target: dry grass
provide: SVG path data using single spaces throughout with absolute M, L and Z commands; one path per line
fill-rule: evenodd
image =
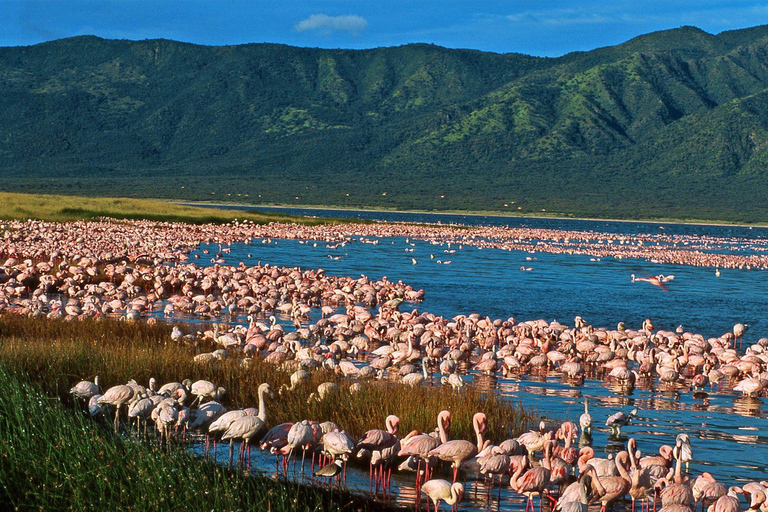
M 223 401 L 228 408 L 257 406 L 257 387 L 267 381 L 275 391 L 289 380 L 289 374 L 256 359 L 244 370 L 236 358 L 205 366 L 194 363 L 192 349 L 174 344 L 170 339 L 168 326 L 154 326 L 106 320 L 77 322 L 4 316 L 0 318 L 0 364 L 28 374 L 48 393 L 69 402 L 68 390 L 77 381 L 99 375 L 105 387 L 121 383 L 133 378 L 146 385 L 151 376 L 160 382 L 206 379 L 228 389 Z M 325 372 L 316 372 L 310 383 L 267 403 L 268 426 L 307 419 L 334 421 L 355 437 L 372 428 L 382 428 L 387 414 L 397 414 L 401 419 L 401 429 L 427 431 L 434 429 L 438 412 L 447 408 L 452 414 L 451 438 L 474 439 L 471 422 L 473 414 L 482 410 L 488 417 L 490 438 L 497 442 L 522 432 L 529 425 L 529 417 L 519 407 L 504 400 L 494 393 L 471 389 L 458 393 L 441 386 L 425 386 L 410 388 L 396 383 L 382 382 L 365 383 L 362 391 L 356 394 L 348 393 L 350 382 Z M 340 394 L 321 403 L 307 403 L 307 397 L 322 381 L 335 380 L 343 388 Z
M 255 223 L 290 222 L 312 225 L 330 223 L 335 221 L 327 219 L 309 218 L 279 214 L 251 212 L 235 210 L 186 206 L 162 201 L 125 198 L 104 198 L 69 196 L 12 193 L 0 192 L 0 219 L 19 220 L 32 219 L 61 222 L 97 219 L 101 217 L 136 220 L 141 219 L 170 222 L 186 222 L 195 224 L 208 223 L 226 223 L 235 219 L 251 221 Z

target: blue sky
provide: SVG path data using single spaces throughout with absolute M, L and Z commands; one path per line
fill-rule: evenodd
M 479 1 L 465 0 L 312 0 L 306 1 L 250 0 L 0 0 L 0 46 L 26 45 L 77 35 L 92 34 L 107 38 L 132 39 L 164 38 L 210 45 L 268 42 L 323 48 L 366 48 L 424 42 L 454 48 L 468 48 L 499 52 L 515 52 L 543 56 L 557 56 L 573 51 L 618 44 L 641 34 L 688 25 L 693 25 L 713 33 L 768 23 L 768 1 L 676 0 L 657 1 L 593 0 L 570 1 L 520 0 Z

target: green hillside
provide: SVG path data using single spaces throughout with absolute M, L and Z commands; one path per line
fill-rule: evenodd
M 268 44 L 208 47 L 163 40 L 115 41 L 86 36 L 25 47 L 0 48 L 0 190 L 294 204 L 536 212 L 583 216 L 717 219 L 735 221 L 768 221 L 768 210 L 761 205 L 768 193 L 768 26 L 710 35 L 692 26 L 640 36 L 621 45 L 550 59 L 418 45 L 357 51 L 310 49 Z

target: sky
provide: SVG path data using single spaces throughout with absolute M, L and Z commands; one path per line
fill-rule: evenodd
M 310 47 L 359 49 L 415 43 L 430 43 L 451 48 L 467 48 L 502 53 L 513 52 L 550 57 L 618 44 L 645 33 L 691 25 L 711 33 L 768 24 L 768 1 L 736 0 L 583 0 L 579 1 L 545 0 L 309 0 L 305 1 L 255 0 L 0 0 L 0 46 L 19 46 L 79 35 L 95 35 L 106 38 L 136 40 L 162 38 L 208 45 L 226 45 L 268 42 Z

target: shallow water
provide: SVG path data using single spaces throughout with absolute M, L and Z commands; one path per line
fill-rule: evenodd
M 656 329 L 673 330 L 679 325 L 710 338 L 731 330 L 735 322 L 749 323 L 745 346 L 768 334 L 765 317 L 768 291 L 764 272 L 724 269 L 718 278 L 711 269 L 605 258 L 599 261 L 587 256 L 566 255 L 441 246 L 398 238 L 382 239 L 378 245 L 352 243 L 333 249 L 322 243 L 277 240 L 236 245 L 223 257 L 228 264 L 261 263 L 326 269 L 326 273 L 398 280 L 426 290 L 426 300 L 416 308 L 448 316 L 477 312 L 495 318 L 514 317 L 517 321 L 541 318 L 571 324 L 577 314 L 595 326 L 614 326 L 623 320 L 629 328 L 638 328 L 646 316 L 652 319 Z M 640 409 L 637 419 L 623 431 L 626 437 L 635 437 L 643 453 L 655 453 L 661 444 L 674 444 L 675 435 L 684 431 L 690 435 L 694 453 L 691 474 L 709 471 L 726 484 L 767 478 L 768 457 L 767 422 L 762 399 L 745 399 L 726 391 L 695 397 L 684 387 L 671 391 L 638 388 L 628 394 L 599 380 L 588 380 L 581 386 L 571 386 L 556 375 L 502 380 L 473 374 L 466 378 L 494 390 L 556 421 L 576 420 L 583 411 L 584 398 L 588 398 L 597 429 L 593 433 L 593 443 L 598 457 L 621 449 L 601 426 L 608 416 L 619 410 Z M 744 237 L 744 245 L 765 237 L 767 230 L 731 227 L 666 225 L 667 232 L 676 229 L 716 236 Z M 496 508 L 503 510 L 523 510 L 524 502 L 503 486 L 500 505 L 486 503 L 483 484 L 476 500 L 471 499 L 475 484 L 470 484 L 468 498 L 461 510 Z M 597 223 L 528 219 L 527 223 L 576 223 L 584 229 L 615 227 L 642 231 L 650 225 L 637 223 Z M 630 274 L 674 274 L 669 293 L 643 282 L 631 283 Z M 394 492 L 412 496 L 412 476 L 395 478 Z M 349 485 L 368 491 L 367 473 L 353 478 Z M 257 466 L 271 472 L 275 459 L 267 456 Z M 437 260 L 450 260 L 450 264 L 437 264 Z M 520 266 L 531 267 L 532 271 L 520 271 Z

